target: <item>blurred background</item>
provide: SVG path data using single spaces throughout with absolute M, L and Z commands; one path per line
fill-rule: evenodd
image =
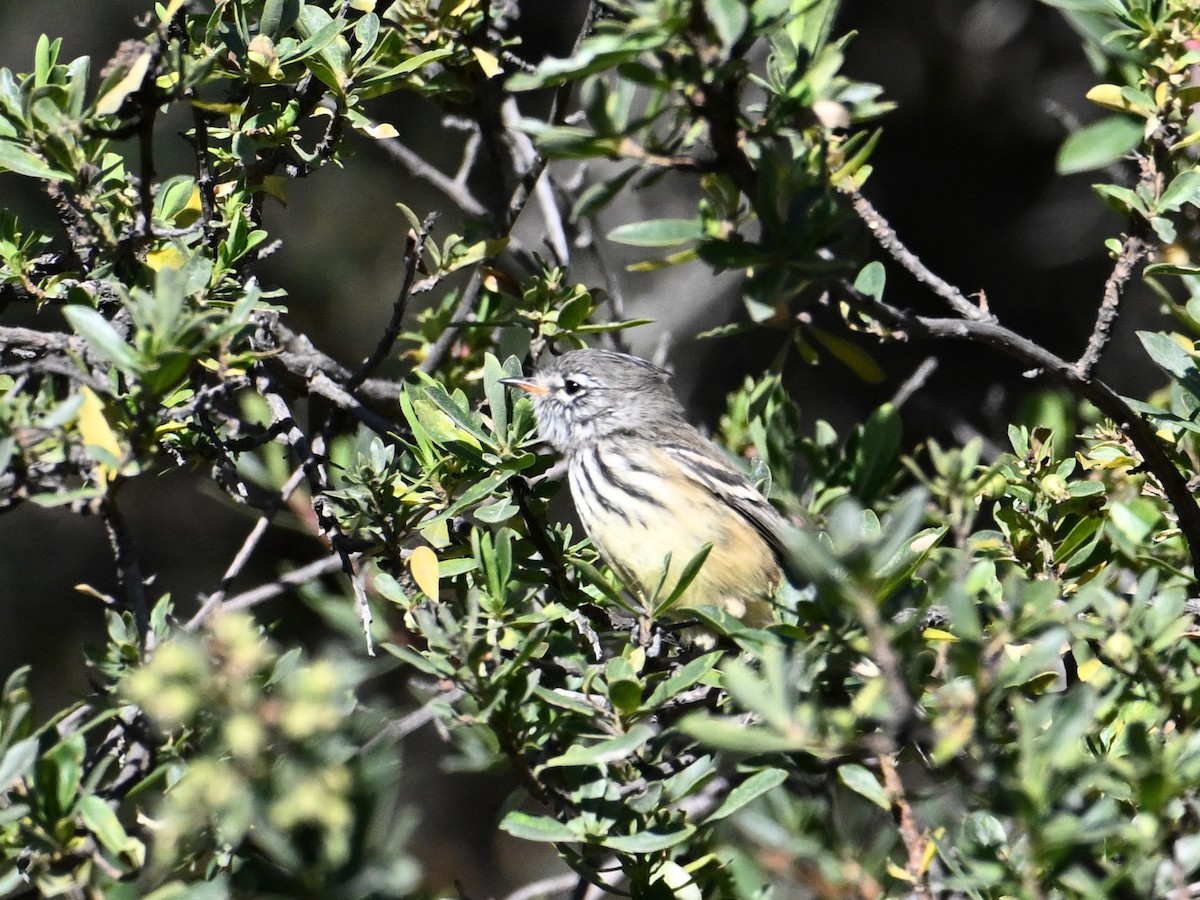
M 1055 151 L 1069 130 L 1101 116 L 1083 97 L 1095 81 L 1075 34 L 1056 11 L 1031 0 L 846 0 L 836 32 L 858 32 L 848 49 L 847 75 L 880 84 L 899 108 L 882 119 L 884 134 L 865 193 L 927 265 L 967 293 L 982 290 L 1003 323 L 1069 358 L 1084 347 L 1110 266 L 1102 240 L 1120 233 L 1121 222 L 1098 202 L 1087 175 L 1055 176 Z M 290 325 L 340 361 L 353 364 L 371 350 L 401 281 L 405 225 L 394 204 L 402 201 L 419 215 L 442 209 L 436 233 L 442 237 L 459 229 L 452 206 L 372 141 L 348 131 L 348 168 L 291 183 L 288 210 L 273 207 L 265 225 L 283 244 L 258 270 L 264 284 L 286 290 Z M 715 278 L 699 263 L 649 274 L 623 271 L 642 254 L 604 242 L 604 234 L 618 224 L 681 213 L 694 203 L 687 180 L 667 178 L 649 194 L 626 194 L 603 212 L 594 238 L 617 281 L 606 285 L 594 248 L 576 248 L 570 275 L 592 287 L 620 291 L 628 314 L 658 321 L 628 334 L 632 350 L 647 356 L 664 346 L 677 373 L 677 388 L 698 422 L 714 425 L 728 390 L 772 361 L 784 337 L 764 330 L 736 339 L 695 341 L 695 333 L 741 315 L 736 277 Z M 109 552 L 101 521 L 26 505 L 0 518 L 0 675 L 31 663 L 40 707 L 48 712 L 86 692 L 80 646 L 99 637 L 103 616 L 99 602 L 73 590 L 79 582 L 114 591 Z M 866 385 L 834 360 L 812 369 L 793 359 L 787 371 L 807 430 L 821 417 L 843 430 L 886 400 L 930 353 L 940 365 L 903 409 L 908 442 L 978 433 L 1006 447 L 1003 424 L 1029 391 L 1046 384 L 1025 379 L 1014 362 L 974 347 L 866 346 L 889 376 L 882 384 Z M 193 608 L 198 594 L 212 591 L 252 522 L 203 480 L 168 471 L 143 475 L 121 497 L 144 567 L 184 612 Z M 468 896 L 490 896 L 527 878 L 503 844 L 492 845 L 497 810 L 512 786 L 506 780 L 473 775 L 437 775 L 437 737 L 428 729 L 405 745 L 420 821 L 415 845 L 429 871 L 448 883 L 458 878 Z M 0 0 L 0 66 L 28 72 L 39 33 L 63 38 L 62 58 L 92 57 L 94 78 L 121 40 L 146 33 L 136 21 L 150 6 L 140 0 Z M 444 171 L 454 173 L 465 135 L 444 127 L 440 110 L 409 97 L 393 95 L 376 100 L 376 118 L 395 124 L 405 145 Z M 1138 394 L 1159 383 L 1130 334 L 1157 313 L 1148 293 L 1135 286 L 1101 372 L 1121 393 Z M 525 58 L 568 52 L 583 10 L 576 0 L 515 0 Z M 311 537 L 276 530 L 234 589 L 245 589 L 274 575 L 279 559 L 306 562 L 320 553 Z M 48 200 L 27 179 L 0 174 L 0 200 L 29 222 L 53 222 Z M 940 313 L 935 298 L 902 274 L 891 273 L 888 299 L 900 306 Z M 187 171 L 190 149 L 180 140 L 159 143 L 159 176 Z M 273 611 L 300 635 L 312 616 L 291 599 Z M 539 247 L 542 224 L 532 203 L 518 231 L 529 246 Z M 30 324 L 28 309 L 7 309 L 4 325 Z M 568 162 L 554 171 L 563 180 L 579 174 Z

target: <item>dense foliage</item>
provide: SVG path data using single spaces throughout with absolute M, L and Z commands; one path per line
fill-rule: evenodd
M 522 896 L 753 897 L 1185 897 L 1200 886 L 1200 656 L 1190 595 L 1200 544 L 1200 511 L 1193 496 L 1200 400 L 1200 265 L 1192 260 L 1200 195 L 1200 15 L 1189 0 L 1057 0 L 1099 74 L 1089 97 L 1112 114 L 1070 136 L 1059 155 L 1062 173 L 1107 167 L 1097 197 L 1126 216 L 1088 346 L 1069 361 L 1004 327 L 986 306 L 931 273 L 864 197 L 889 105 L 879 88 L 845 77 L 836 0 L 599 0 L 589 4 L 569 57 L 525 60 L 508 3 L 347 0 L 170 0 L 155 6 L 146 38 L 124 43 L 100 72 L 44 37 L 32 73 L 0 69 L 0 174 L 40 184 L 53 215 L 38 223 L 0 209 L 0 312 L 17 309 L 32 326 L 0 325 L 0 506 L 38 503 L 104 519 L 119 580 L 106 644 L 88 654 L 93 694 L 57 714 L 34 716 L 25 670 L 8 677 L 0 713 L 0 887 L 76 897 L 437 896 L 406 846 L 414 821 L 404 802 L 404 738 L 431 721 L 443 731 L 447 766 L 512 771 L 522 786 L 498 828 L 557 850 L 567 873 Z M 705 337 L 770 330 L 787 335 L 784 350 L 729 398 L 717 437 L 797 526 L 787 542 L 802 579 L 780 598 L 780 622 L 756 631 L 710 608 L 695 611 L 717 649 L 679 639 L 667 608 L 627 594 L 584 537 L 547 509 L 563 486 L 536 437 L 530 404 L 501 385 L 543 353 L 594 343 L 618 347 L 632 326 L 615 294 L 574 281 L 567 261 L 608 241 L 647 249 L 642 269 L 686 264 L 742 274 L 739 317 Z M 353 145 L 382 140 L 445 196 L 444 222 L 395 198 L 408 233 L 400 290 L 372 354 L 351 367 L 288 327 L 287 285 L 260 284 L 260 267 L 294 178 L 353 178 Z M 801 418 L 784 376 L 797 361 L 846 366 L 874 380 L 873 343 L 968 341 L 1003 352 L 1066 389 L 1040 423 L 1010 426 L 1007 451 L 902 441 L 903 395 L 845 433 Z M 173 466 L 204 474 L 256 520 L 218 590 L 199 599 L 158 596 L 122 511 L 124 486 Z M 1132 278 L 1152 284 L 1170 320 L 1140 341 L 1169 386 L 1150 398 L 1126 399 L 1092 374 Z M 469 136 L 457 177 L 416 161 L 372 102 L 397 90 L 422 96 Z M 301 527 L 323 538 L 328 555 L 242 594 L 229 589 L 272 527 Z M 592 235 L 602 208 L 668 176 L 693 210 Z M 287 645 L 255 611 L 284 591 L 299 591 L 329 622 L 315 651 Z M 887 277 L 914 274 L 946 314 L 918 314 L 889 301 Z M 181 138 L 193 168 L 160 176 L 154 151 Z M 523 245 L 513 227 L 537 205 L 547 245 Z M 400 672 L 412 696 L 386 696 L 376 681 Z M 399 358 L 408 375 L 390 381 L 380 367 Z

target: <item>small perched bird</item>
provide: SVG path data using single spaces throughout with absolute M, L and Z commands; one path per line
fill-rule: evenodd
M 531 394 L 541 437 L 566 459 L 571 491 L 581 523 L 605 560 L 631 590 L 648 600 L 661 582 L 664 594 L 671 592 L 685 566 L 709 543 L 712 549 L 679 602 L 680 607 L 717 605 L 754 628 L 774 621 L 771 601 L 782 580 L 784 519 L 721 451 L 687 422 L 683 409 L 667 383 L 668 372 L 640 358 L 607 350 L 590 349 L 566 353 L 545 363 L 531 378 L 506 378 L 503 382 Z M 664 581 L 664 565 L 669 555 L 669 568 Z

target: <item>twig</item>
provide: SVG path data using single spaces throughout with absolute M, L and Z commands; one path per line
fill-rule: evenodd
M 358 370 L 344 383 L 344 389 L 351 392 L 358 388 L 390 352 L 399 334 L 416 275 L 421 262 L 425 242 L 432 227 L 436 214 L 430 214 L 422 223 L 419 233 L 409 232 L 406 238 L 406 247 L 404 259 L 405 271 L 402 286 L 393 303 L 392 315 L 382 335 L 372 352 L 363 362 Z
M 229 598 L 220 607 L 227 611 L 237 611 L 247 609 L 272 599 L 299 585 L 342 569 L 343 565 L 341 559 L 335 554 L 317 560 L 287 573 L 272 581 Z
M 917 368 L 898 388 L 891 399 L 890 404 L 897 409 L 904 405 L 912 395 L 923 388 L 929 378 L 936 370 L 939 364 L 938 359 L 932 355 L 922 361 Z
M 522 887 L 506 896 L 503 900 L 534 900 L 574 888 L 580 880 L 580 876 L 573 873 L 566 873 L 560 875 L 550 876 L 531 883 Z
M 959 289 L 950 284 L 927 268 L 922 261 L 903 244 L 884 217 L 856 189 L 847 192 L 855 211 L 871 231 L 882 248 L 918 280 L 932 289 L 935 294 L 945 300 L 955 312 L 967 319 L 982 321 L 995 321 L 994 317 L 983 308 L 969 301 Z
M 109 538 L 117 569 L 118 581 L 122 590 L 125 607 L 133 614 L 143 653 L 148 653 L 154 649 L 154 636 L 150 627 L 150 610 L 140 566 L 129 530 L 110 492 L 101 505 L 101 512 Z
M 224 574 L 219 588 L 205 600 L 201 607 L 183 627 L 185 631 L 194 631 L 209 615 L 222 606 L 227 592 L 232 583 L 242 571 L 278 510 L 289 498 L 304 479 L 305 471 L 303 467 L 298 467 L 280 489 L 278 493 L 256 522 Z
M 377 434 L 390 439 L 399 429 L 393 421 L 377 414 L 365 407 L 345 389 L 323 372 L 317 372 L 309 382 L 310 393 L 332 401 L 340 408 L 348 412 Z M 393 399 L 398 400 L 399 393 L 398 389 Z
M 352 374 L 348 368 L 315 347 L 307 336 L 294 332 L 284 324 L 276 322 L 267 327 L 278 351 L 263 361 L 263 365 L 274 374 L 280 375 L 287 385 L 306 394 L 317 373 L 324 373 L 332 382 L 340 384 L 346 382 Z M 401 381 L 367 378 L 354 392 L 357 396 L 394 410 L 403 387 Z M 347 410 L 354 413 L 353 408 Z
M 1094 327 L 1085 350 L 1074 366 L 1081 379 L 1089 379 L 1111 335 L 1112 326 L 1116 319 L 1124 290 L 1138 262 L 1149 253 L 1150 248 L 1146 240 L 1139 235 L 1125 235 L 1113 270 L 1106 281 L 1102 300 Z
M 534 189 L 546 231 L 546 240 L 559 265 L 566 266 L 570 261 L 570 249 L 560 210 L 552 186 L 548 180 L 540 177 L 545 168 L 545 162 L 541 159 L 529 137 L 516 127 L 521 115 L 514 98 L 510 96 L 502 103 L 501 112 L 504 123 L 512 137 L 512 147 L 521 157 L 519 162 L 526 172 L 540 166 L 539 175 L 534 182 Z
M 425 181 L 434 187 L 455 203 L 463 212 L 473 216 L 482 216 L 486 214 L 486 209 L 471 193 L 467 185 L 467 180 L 461 171 L 453 180 L 431 165 L 396 138 L 385 138 L 375 142 L 406 168 L 411 175 Z M 468 150 L 472 147 L 469 139 Z M 469 157 L 465 154 L 464 159 Z
M 329 486 L 329 477 L 323 461 L 324 439 L 319 435 L 311 442 L 299 426 L 282 396 L 269 386 L 269 379 L 260 379 L 263 395 L 271 412 L 274 423 L 287 424 L 286 439 L 297 455 L 310 482 L 312 491 L 311 504 L 320 532 L 340 560 L 343 571 L 352 582 L 368 655 L 375 656 L 374 643 L 371 633 L 372 617 L 367 598 L 333 510 L 333 504 L 327 493 Z
M 211 245 L 213 239 L 212 224 L 215 206 L 215 184 L 208 157 L 209 152 L 208 141 L 208 113 L 193 102 L 192 107 L 193 127 L 194 135 L 191 140 L 195 156 L 197 175 L 196 183 L 201 205 L 201 220 L 207 244 Z M 188 90 L 188 97 L 195 97 L 195 90 Z
M 478 266 L 463 292 L 447 326 L 432 346 L 418 368 L 427 375 L 439 368 L 457 340 L 462 327 L 472 319 L 477 305 L 482 295 L 482 277 Z
M 928 835 L 919 831 L 894 759 L 895 750 L 890 739 L 878 734 L 872 742 L 875 746 L 883 781 L 883 785 L 908 855 L 906 871 L 911 880 L 913 896 L 926 900 L 931 900 L 932 894 L 925 880 L 925 856 L 928 844 Z

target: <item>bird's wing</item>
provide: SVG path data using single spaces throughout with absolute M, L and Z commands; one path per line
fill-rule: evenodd
M 782 516 L 736 467 L 732 465 L 715 445 L 673 441 L 659 445 L 659 449 L 686 464 L 680 467 L 681 471 L 715 496 L 727 504 L 746 520 L 764 539 L 781 565 L 788 570 L 790 555 L 784 543 L 786 523 Z

